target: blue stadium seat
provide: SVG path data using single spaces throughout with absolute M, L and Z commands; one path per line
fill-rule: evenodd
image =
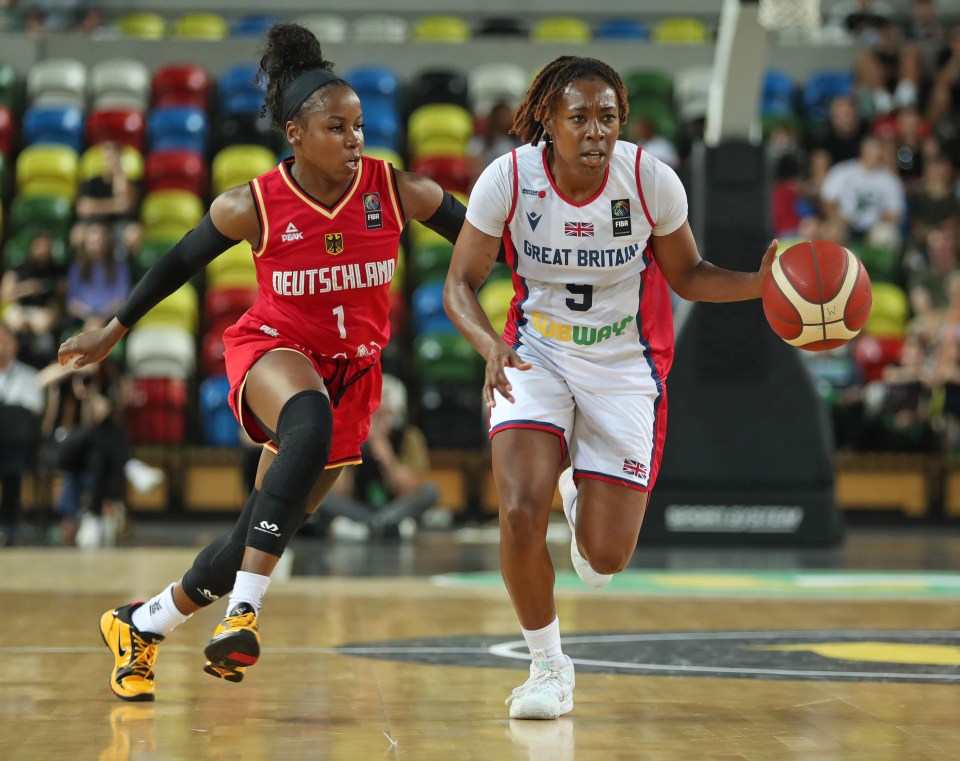
M 84 136 L 84 120 L 83 113 L 78 107 L 62 105 L 37 105 L 29 108 L 24 115 L 22 125 L 22 138 L 25 146 L 52 143 L 66 145 L 79 153 L 83 150 Z
M 161 150 L 187 150 L 206 155 L 209 126 L 207 114 L 198 108 L 177 106 L 154 109 L 148 116 L 147 136 L 149 152 Z
M 804 115 L 811 121 L 824 121 L 828 119 L 830 104 L 835 97 L 843 95 L 854 95 L 854 78 L 851 72 L 844 70 L 827 70 L 813 73 L 806 81 L 803 87 L 803 105 Z
M 358 94 L 365 106 L 367 97 L 371 96 L 385 98 L 395 102 L 400 92 L 400 81 L 397 74 L 391 68 L 380 66 L 365 66 L 352 69 L 343 77 Z
M 618 40 L 642 42 L 650 40 L 650 31 L 647 25 L 640 21 L 634 19 L 620 18 L 602 20 L 594 29 L 594 38 L 598 40 Z
M 218 81 L 220 113 L 225 116 L 241 114 L 259 114 L 266 95 L 266 85 L 258 85 L 256 81 L 258 66 L 250 64 L 238 64 L 227 69 Z
M 249 14 L 238 18 L 233 23 L 231 27 L 231 36 L 238 37 L 253 37 L 260 38 L 264 36 L 269 28 L 282 20 L 278 17 L 268 15 L 256 14 Z
M 384 100 L 361 96 L 363 107 L 364 135 L 366 145 L 381 147 L 397 150 L 399 146 L 400 124 L 399 114 L 395 106 Z
M 770 69 L 766 71 L 764 76 L 761 106 L 761 114 L 765 116 L 794 114 L 795 109 L 795 95 L 796 89 L 790 76 L 784 72 Z
M 199 385 L 199 407 L 204 440 L 207 445 L 229 447 L 236 446 L 239 439 L 239 427 L 228 403 L 230 384 L 226 375 L 215 375 L 207 378 Z
M 442 302 L 444 281 L 435 281 L 422 284 L 414 290 L 411 297 L 412 316 L 415 335 L 426 333 L 438 333 L 456 331 L 455 327 L 444 311 Z

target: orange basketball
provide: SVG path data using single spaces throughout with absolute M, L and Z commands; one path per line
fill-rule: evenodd
M 841 346 L 856 336 L 868 319 L 872 302 L 871 282 L 864 266 L 852 252 L 837 244 L 825 241 L 808 241 L 791 246 L 779 254 L 763 284 L 762 298 L 764 313 L 773 330 L 787 343 L 807 351 L 825 351 Z

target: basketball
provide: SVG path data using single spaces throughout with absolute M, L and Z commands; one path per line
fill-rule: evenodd
M 865 267 L 851 251 L 835 243 L 824 241 L 806 241 L 790 247 L 778 255 L 763 284 L 762 299 L 764 313 L 774 332 L 790 345 L 809 351 L 825 351 L 842 346 L 858 334 L 869 316 L 872 302 L 871 282 Z

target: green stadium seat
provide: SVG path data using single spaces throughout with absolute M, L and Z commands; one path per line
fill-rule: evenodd
M 13 199 L 10 210 L 10 233 L 15 233 L 27 227 L 43 228 L 48 230 L 57 237 L 67 238 L 73 222 L 73 206 L 70 201 L 61 196 L 38 196 L 32 197 L 18 195 Z
M 638 98 L 650 98 L 660 100 L 671 105 L 673 101 L 673 79 L 671 75 L 661 71 L 644 69 L 629 71 L 623 76 L 629 99 Z
M 427 243 L 414 246 L 411 250 L 410 256 L 409 269 L 413 287 L 432 281 L 441 281 L 445 280 L 453 252 L 453 245 L 445 240 L 437 243 Z
M 31 243 L 35 235 L 40 228 L 32 226 L 28 226 L 11 235 L 6 242 L 3 249 L 3 268 L 7 269 L 16 267 L 23 263 L 28 257 Z M 54 260 L 60 263 L 65 263 L 68 258 L 68 247 L 66 239 L 55 235 L 53 239 L 52 252 Z
M 439 383 L 452 381 L 469 383 L 482 381 L 485 365 L 483 359 L 463 336 L 455 331 L 441 333 L 426 333 L 417 337 L 414 342 L 415 366 L 421 381 L 425 383 Z

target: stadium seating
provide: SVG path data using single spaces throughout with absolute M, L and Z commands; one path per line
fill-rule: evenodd
M 215 196 L 267 172 L 276 167 L 278 162 L 275 153 L 269 149 L 259 145 L 242 145 L 238 144 L 224 148 L 215 155 L 211 163 L 212 192 Z
M 459 332 L 445 332 L 419 334 L 414 342 L 415 369 L 421 381 L 427 383 L 461 382 L 471 384 L 482 382 L 485 364 L 483 358 Z
M 86 119 L 86 141 L 88 145 L 96 145 L 103 142 L 111 141 L 130 147 L 142 153 L 145 147 L 146 127 L 146 121 L 143 111 L 116 107 L 111 107 L 90 111 Z
M 61 105 L 72 106 L 82 110 L 86 109 L 87 91 L 87 68 L 82 62 L 73 59 L 59 58 L 50 58 L 34 63 L 28 70 L 26 84 L 28 105 Z
M 204 110 L 194 107 L 172 106 L 155 109 L 149 114 L 147 124 L 147 139 L 149 152 L 165 150 L 189 150 L 202 155 L 206 155 L 209 132 L 208 118 Z
M 512 282 L 506 279 L 489 280 L 481 287 L 478 298 L 480 304 L 495 330 L 499 333 L 503 331 L 509 312 L 514 293 Z
M 460 72 L 455 70 L 441 69 L 429 69 L 421 72 L 409 82 L 407 90 L 410 94 L 407 106 L 407 116 L 422 105 L 435 104 L 451 104 L 459 106 L 464 109 L 469 109 L 469 98 L 468 79 Z
M 813 122 L 825 122 L 829 117 L 830 102 L 839 95 L 854 95 L 854 77 L 850 71 L 842 70 L 823 70 L 812 73 L 804 82 L 802 93 L 802 103 L 804 115 L 807 120 Z
M 623 76 L 629 99 L 638 98 L 649 98 L 659 100 L 672 105 L 674 96 L 674 87 L 672 75 L 663 71 L 651 69 L 634 69 L 626 72 Z
M 677 18 L 665 18 L 654 23 L 651 33 L 651 38 L 653 42 L 661 44 L 703 44 L 711 41 L 711 35 L 709 30 L 703 22 L 695 18 L 675 17 Z
M 172 106 L 192 107 L 205 111 L 209 109 L 212 84 L 210 76 L 206 69 L 198 64 L 170 64 L 154 70 L 151 80 L 151 104 L 154 109 Z
M 470 27 L 464 19 L 454 16 L 426 16 L 418 19 L 413 22 L 411 30 L 412 39 L 422 42 L 460 43 L 470 39 L 471 33 Z
M 236 446 L 239 440 L 240 428 L 229 405 L 230 381 L 224 373 L 207 377 L 199 386 L 199 409 L 204 443 L 210 446 L 228 447 Z
M 155 325 L 138 325 L 127 335 L 126 352 L 127 366 L 133 378 L 163 378 L 186 379 L 192 376 L 195 370 L 196 352 L 194 334 L 173 325 L 153 324 Z
M 504 102 L 514 107 L 524 98 L 530 79 L 528 72 L 521 66 L 507 62 L 486 63 L 472 68 L 468 76 L 468 89 L 474 115 L 485 116 L 496 103 Z
M 78 172 L 79 158 L 76 151 L 64 145 L 44 144 L 27 147 L 18 154 L 16 165 L 16 191 L 25 196 L 60 196 L 72 202 L 76 197 L 78 189 Z
M 204 300 L 204 321 L 207 326 L 236 322 L 250 307 L 254 302 L 257 296 L 257 288 L 255 278 L 252 283 L 232 285 L 226 285 L 223 280 L 216 286 L 207 288 Z
M 184 14 L 175 19 L 170 31 L 171 36 L 176 38 L 203 41 L 214 41 L 226 39 L 230 34 L 230 26 L 226 19 L 218 13 L 202 12 Z
M 208 171 L 207 162 L 201 154 L 188 150 L 165 150 L 151 153 L 147 156 L 145 168 L 145 183 L 147 193 L 162 190 L 181 190 L 189 192 L 201 198 L 206 198 L 208 193 Z
M 348 23 L 344 17 L 338 15 L 326 13 L 315 13 L 297 16 L 293 21 L 310 29 L 321 43 L 341 43 L 347 41 Z
M 37 227 L 29 225 L 10 235 L 5 242 L 3 250 L 3 268 L 15 268 L 27 260 L 31 244 L 37 232 Z M 69 250 L 66 237 L 54 236 L 52 243 L 52 257 L 54 261 L 63 264 L 67 263 Z
M 862 333 L 880 338 L 903 338 L 910 313 L 909 301 L 905 292 L 898 285 L 891 283 L 877 282 L 872 284 L 872 305 L 870 313 Z
M 151 75 L 146 65 L 138 60 L 125 58 L 103 60 L 91 67 L 89 74 L 89 84 L 91 107 L 98 110 L 129 109 L 145 113 L 150 105 Z
M 473 118 L 470 112 L 461 106 L 450 104 L 436 103 L 422 106 L 412 113 L 408 121 L 408 150 L 412 157 L 431 155 L 465 156 L 467 143 L 473 134 Z
M 257 84 L 256 79 L 259 67 L 254 64 L 238 64 L 228 68 L 217 81 L 219 108 L 220 115 L 254 114 L 258 116 L 265 100 L 266 94 L 266 84 Z
M 442 301 L 444 281 L 431 281 L 423 284 L 414 289 L 411 299 L 411 315 L 415 335 L 430 333 L 451 332 L 456 332 L 456 329 L 444 311 Z
M 380 43 L 401 44 L 409 38 L 409 24 L 403 17 L 377 14 L 360 16 L 354 19 L 351 30 L 351 37 L 354 42 L 361 43 Z
M 790 76 L 784 72 L 770 69 L 765 72 L 764 76 L 760 111 L 762 116 L 783 115 L 792 115 L 795 111 L 795 99 L 796 89 Z
M 674 88 L 677 113 L 682 122 L 691 122 L 698 119 L 702 119 L 706 116 L 708 104 L 710 87 L 713 80 L 713 68 L 709 66 L 694 66 L 682 69 L 676 73 L 674 81 Z
M 121 15 L 116 22 L 116 27 L 121 37 L 149 40 L 159 40 L 164 38 L 166 34 L 166 22 L 163 16 L 158 13 L 148 12 L 132 12 Z
M 134 278 L 138 279 L 158 260 L 180 239 L 180 235 L 173 236 L 168 233 L 166 235 L 155 233 L 151 236 L 145 236 L 140 242 L 132 262 Z
M 232 37 L 254 37 L 259 38 L 263 37 L 271 26 L 282 21 L 281 17 L 259 14 L 249 14 L 240 17 L 234 20 L 231 26 L 230 32 Z
M 144 329 L 150 327 L 164 327 L 175 328 L 192 336 L 197 333 L 199 308 L 197 290 L 188 282 L 161 301 L 137 322 L 137 329 Z
M 0 104 L 7 106 L 12 112 L 16 111 L 18 104 L 18 96 L 17 77 L 13 66 L 0 60 Z
M 431 282 L 443 281 L 446 276 L 453 253 L 453 244 L 444 241 L 440 243 L 428 243 L 415 246 L 411 249 L 409 269 L 409 283 L 414 287 Z
M 98 145 L 89 148 L 81 155 L 79 169 L 79 178 L 81 182 L 100 176 L 104 173 L 104 159 L 102 146 Z M 139 182 L 143 179 L 144 171 L 144 164 L 142 155 L 134 149 L 124 145 L 120 154 L 120 160 L 123 171 L 128 180 Z
M 613 18 L 603 20 L 597 24 L 594 30 L 594 38 L 598 40 L 610 40 L 644 42 L 650 40 L 650 28 L 641 21 L 630 18 Z
M 73 205 L 67 198 L 59 196 L 26 196 L 21 194 L 14 197 L 10 207 L 9 230 L 12 235 L 27 228 L 48 230 L 55 237 L 66 241 L 73 221 L 74 213 Z
M 576 44 L 588 42 L 592 39 L 592 32 L 589 24 L 580 18 L 555 16 L 543 18 L 534 22 L 530 31 L 530 39 L 536 42 L 568 44 Z
M 186 434 L 187 382 L 181 378 L 173 377 L 136 377 L 133 382 L 133 388 L 127 405 L 126 416 L 128 433 L 131 444 L 138 445 L 176 445 L 185 443 Z
M 439 184 L 444 190 L 466 194 L 468 192 L 472 177 L 472 170 L 470 162 L 462 156 L 422 155 L 411 162 L 411 171 L 427 176 Z
M 214 289 L 222 289 L 239 287 L 251 289 L 256 289 L 256 272 L 254 259 L 250 244 L 245 241 L 241 241 L 214 259 L 206 268 L 206 280 L 208 292 Z
M 83 150 L 84 138 L 84 121 L 83 112 L 75 106 L 57 105 L 33 105 L 25 112 L 22 123 L 22 138 L 24 146 L 43 144 L 57 144 L 66 145 L 78 153 Z
M 4 104 L 0 104 L 0 155 L 6 157 L 11 156 L 16 142 L 16 123 L 10 108 Z M 0 185 L 0 194 L 2 194 L 3 187 Z
M 141 204 L 140 215 L 144 238 L 178 238 L 197 225 L 204 214 L 205 208 L 199 197 L 189 192 L 181 190 L 159 190 L 147 193 Z
M 404 170 L 405 164 L 400 154 L 392 149 L 381 146 L 365 146 L 364 151 L 364 156 L 366 156 L 386 161 L 394 166 L 397 170 Z

